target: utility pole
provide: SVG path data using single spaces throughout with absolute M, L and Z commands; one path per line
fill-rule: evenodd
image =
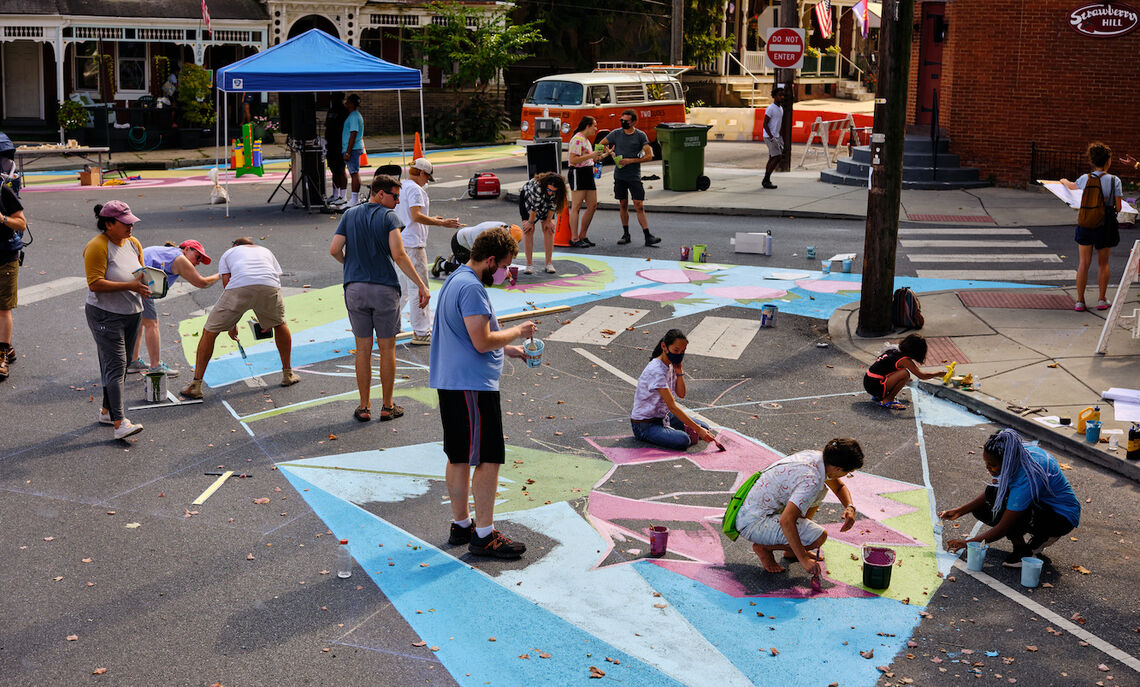
M 672 20 L 671 27 L 670 60 L 671 64 L 676 65 L 682 64 L 683 60 L 683 36 L 684 0 L 672 0 Z
M 784 152 L 777 171 L 786 172 L 791 171 L 792 146 L 791 139 L 793 127 L 793 102 L 795 98 L 795 69 L 775 69 L 776 84 L 774 88 L 782 84 L 785 89 L 785 95 L 783 107 L 784 111 L 780 135 L 785 144 Z M 798 0 L 782 0 L 779 12 L 781 27 L 799 28 Z
M 857 335 L 869 337 L 881 336 L 892 332 L 891 303 L 893 293 L 902 177 L 908 82 L 914 10 L 914 0 L 884 0 L 878 50 L 879 60 L 871 150 L 871 185 L 868 196 L 862 283 Z

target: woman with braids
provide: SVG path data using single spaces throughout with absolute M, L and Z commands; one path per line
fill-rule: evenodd
M 632 432 L 637 439 L 671 449 L 682 451 L 701 440 L 714 442 L 715 438 L 704 423 L 689 417 L 677 403 L 676 398 L 685 398 L 686 388 L 682 363 L 688 340 L 680 329 L 670 329 L 656 346 L 651 360 L 641 374 L 637 384 L 631 416 Z
M 1013 543 L 1013 550 L 1003 563 L 1005 567 L 1020 568 L 1022 557 L 1035 556 L 1079 525 L 1080 503 L 1055 459 L 1037 446 L 1026 446 L 1014 429 L 1004 429 L 992 435 L 984 446 L 983 457 L 986 469 L 997 481 L 987 487 L 984 492 L 966 504 L 939 514 L 944 520 L 955 520 L 968 513 L 991 528 L 967 540 L 951 539 L 946 542 L 946 549 L 952 552 L 965 547 L 968 542 L 990 542 L 1006 537 Z

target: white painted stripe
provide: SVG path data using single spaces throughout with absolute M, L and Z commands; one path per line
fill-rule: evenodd
M 914 240 L 904 239 L 899 241 L 901 246 L 911 248 L 957 248 L 961 249 L 972 248 L 1047 248 L 1046 244 L 1038 240 L 1011 240 L 1007 241 L 971 240 Z
M 239 423 L 245 430 L 252 438 L 254 435 L 250 427 L 241 418 L 227 401 L 223 399 L 222 404 Z
M 73 276 L 58 279 L 44 283 L 18 289 L 18 305 L 28 305 L 52 297 L 84 289 L 87 285 L 86 278 Z
M 913 263 L 1005 263 L 1028 262 L 1061 263 L 1062 259 L 1057 254 L 1031 254 L 1025 253 L 991 254 L 923 254 L 914 255 L 908 254 L 905 256 Z
M 714 317 L 705 317 L 688 335 L 688 346 L 686 350 L 687 354 L 737 360 L 754 338 L 760 327 L 760 321 L 734 318 Z
M 985 281 L 1065 281 L 1076 280 L 1076 270 L 916 270 L 917 277 L 928 278 Z
M 912 227 L 908 228 L 900 228 L 897 233 L 902 236 L 958 235 L 981 236 L 985 237 L 994 236 L 1032 236 L 1032 232 L 1026 229 L 1018 228 L 988 228 L 976 227 L 964 228 L 920 227 Z
M 584 344 L 607 345 L 635 324 L 647 314 L 649 310 L 623 308 L 608 306 L 594 306 L 551 335 L 548 340 Z M 605 331 L 612 332 L 609 334 L 602 333 Z
M 910 385 L 912 398 L 915 408 L 915 418 L 917 443 L 919 448 L 924 485 L 927 493 L 930 521 L 932 526 L 935 554 L 939 572 L 944 576 L 948 573 L 951 565 L 956 559 L 955 555 L 945 551 L 942 536 L 942 527 L 937 514 L 936 497 L 931 483 L 929 465 L 921 416 L 918 406 L 927 398 L 918 386 L 916 381 Z
M 638 379 L 634 378 L 595 355 L 581 348 L 573 348 L 575 352 L 590 360 L 616 377 L 636 387 Z
M 1140 660 L 1117 647 L 1093 634 L 1076 624 L 1066 619 L 1033 600 L 1026 597 L 981 571 L 970 571 L 965 563 L 960 560 L 953 565 L 961 571 L 971 576 L 987 586 L 1046 620 L 1057 629 L 1063 629 L 1135 671 L 1140 673 Z

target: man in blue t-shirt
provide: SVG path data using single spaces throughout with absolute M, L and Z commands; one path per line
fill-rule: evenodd
M 360 158 L 364 151 L 363 136 L 364 128 L 362 116 L 359 111 L 360 97 L 356 94 L 351 94 L 345 100 L 345 107 L 348 113 L 345 118 L 341 134 L 343 156 L 348 172 L 351 177 L 351 195 L 348 203 L 350 207 L 363 202 L 359 197 L 361 182 L 359 173 L 360 167 Z
M 374 331 L 380 358 L 380 374 L 382 390 L 381 422 L 404 415 L 403 408 L 394 404 L 393 393 L 395 373 L 395 339 L 400 329 L 400 287 L 393 263 L 419 286 L 419 307 L 426 307 L 431 295 L 405 252 L 400 233 L 403 226 L 394 210 L 399 198 L 400 183 L 389 175 L 377 175 L 372 181 L 369 202 L 348 211 L 341 218 L 330 246 L 330 254 L 344 265 L 343 278 L 346 306 L 356 345 L 354 358 L 360 403 L 353 416 L 361 423 L 370 420 L 371 355 Z
M 536 327 L 532 320 L 502 331 L 485 287 L 494 283 L 495 273 L 505 271 L 517 254 L 519 246 L 506 229 L 500 228 L 483 232 L 472 245 L 470 259 L 451 274 L 439 290 L 430 349 L 429 387 L 437 389 L 444 435 L 443 448 L 448 458 L 446 480 L 453 516 L 449 539 L 451 545 L 467 544 L 472 554 L 502 558 L 518 558 L 527 550 L 524 544 L 509 539 L 492 527 L 499 469 L 506 457 L 498 386 L 504 355 L 524 360 L 524 347 L 510 344 L 517 339 L 533 337 Z M 476 516 L 473 522 L 468 511 L 469 491 L 474 495 Z

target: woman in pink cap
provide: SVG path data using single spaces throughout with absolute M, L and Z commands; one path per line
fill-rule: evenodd
M 131 235 L 133 226 L 139 219 L 131 213 L 129 206 L 122 201 L 114 200 L 93 207 L 100 233 L 86 245 L 83 253 L 86 277 L 89 289 L 85 305 L 86 317 L 97 347 L 103 390 L 103 396 L 98 422 L 114 426 L 114 439 L 124 439 L 142 431 L 143 427 L 130 421 L 124 415 L 123 388 L 127 367 L 127 355 L 134 347 L 139 331 L 143 300 L 149 297 L 151 291 L 136 272 L 143 266 L 143 250 L 140 242 Z
M 193 239 L 184 241 L 178 247 L 169 242 L 162 246 L 149 246 L 143 249 L 143 259 L 146 266 L 162 270 L 166 275 L 168 289 L 181 276 L 192 285 L 200 289 L 209 287 L 220 278 L 217 274 L 204 277 L 195 268 L 200 264 L 208 265 L 213 261 L 206 253 L 201 243 Z M 146 297 L 143 301 L 142 320 L 142 337 L 136 341 L 130 357 L 131 361 L 128 365 L 127 372 L 165 372 L 168 377 L 178 377 L 179 371 L 169 367 L 161 358 L 161 342 L 156 310 L 152 299 Z M 150 366 L 139 357 L 141 338 L 145 339 L 150 362 Z

